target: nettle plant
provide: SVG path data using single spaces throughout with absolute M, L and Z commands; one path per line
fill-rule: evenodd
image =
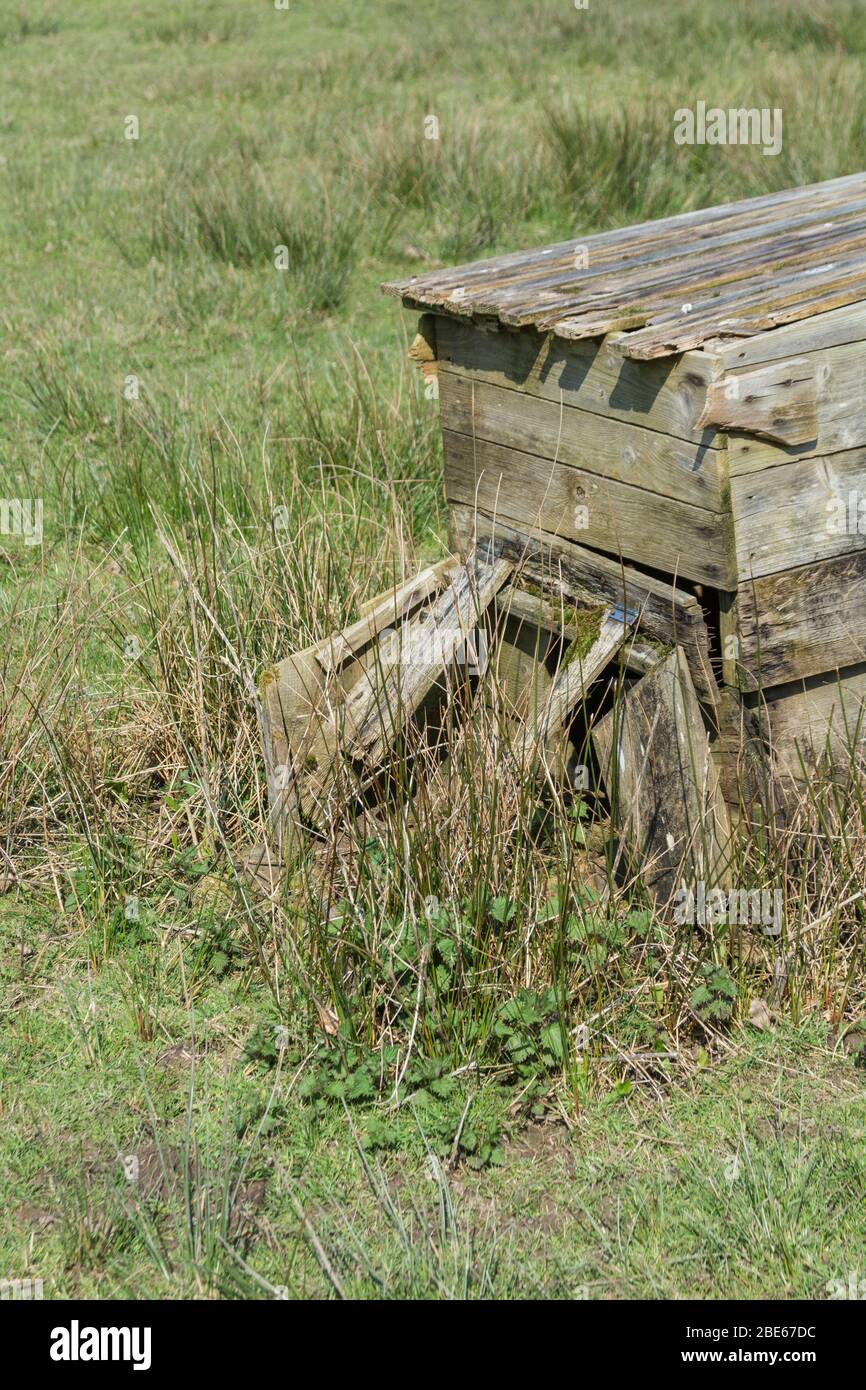
M 286 1045 L 285 1028 L 258 1025 L 249 1036 L 243 1053 L 246 1062 L 300 1069 L 300 1077 L 293 1092 L 306 1103 L 314 1120 L 324 1119 L 336 1103 L 359 1111 L 359 1140 L 368 1152 L 397 1150 L 414 1145 L 440 1158 L 478 1168 L 501 1162 L 506 1110 L 512 1096 L 500 1087 L 479 1088 L 474 1080 L 454 1070 L 449 1058 L 409 1054 L 395 1045 L 374 1049 L 338 1036 L 326 1040 L 311 1060 L 305 1049 Z
M 701 1022 L 709 1024 L 726 1023 L 731 1019 L 738 995 L 737 985 L 726 968 L 711 962 L 703 962 L 699 969 L 700 980 L 690 997 L 691 1007 Z

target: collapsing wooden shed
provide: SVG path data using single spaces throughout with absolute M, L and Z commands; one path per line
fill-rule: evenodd
M 264 673 L 261 684 L 264 744 L 276 858 L 285 859 L 298 830 L 327 824 L 354 801 L 363 819 L 387 780 L 388 759 L 474 630 L 492 636 L 512 686 L 505 713 L 508 755 L 527 776 L 574 773 L 576 710 L 619 840 L 657 900 L 668 901 L 678 885 L 726 881 L 731 813 L 765 816 L 793 785 L 820 769 L 844 775 L 866 748 L 866 177 L 857 175 L 407 279 L 384 287 L 422 317 L 411 351 L 440 405 L 452 555 L 371 602 L 353 625 Z
M 384 287 L 422 315 L 414 352 L 437 377 L 444 446 L 446 492 L 455 549 L 483 540 L 528 570 L 552 592 L 580 602 L 590 594 L 638 611 L 642 632 L 683 646 L 698 697 L 718 717 L 718 745 L 728 799 L 736 799 L 731 780 L 742 771 L 743 730 L 759 732 L 781 778 L 806 776 L 818 762 L 848 767 L 866 732 L 866 412 L 866 174 L 860 174 L 403 280 Z

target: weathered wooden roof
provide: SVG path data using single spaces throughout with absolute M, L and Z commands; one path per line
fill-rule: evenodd
M 748 336 L 866 298 L 866 172 L 817 184 L 696 211 L 532 250 L 414 276 L 382 287 L 409 305 L 468 318 L 493 318 L 505 325 L 551 331 L 566 339 L 594 338 L 621 331 L 620 347 L 627 356 L 645 360 L 698 348 L 711 339 Z

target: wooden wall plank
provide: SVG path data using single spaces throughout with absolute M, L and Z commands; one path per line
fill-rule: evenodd
M 445 486 L 447 501 L 472 505 L 528 528 L 536 527 L 617 557 L 635 560 L 645 565 L 724 589 L 735 588 L 732 547 L 727 517 L 574 468 L 549 462 L 522 452 L 445 430 L 443 434 L 445 458 Z
M 831 766 L 837 776 L 843 778 L 853 762 L 863 768 L 866 760 L 866 663 L 841 672 L 837 677 L 826 677 L 781 688 L 767 698 L 763 710 L 769 723 L 770 739 L 779 772 L 800 781 L 814 770 Z
M 718 355 L 725 370 L 759 365 L 773 360 L 812 351 L 817 351 L 866 340 L 866 303 L 861 301 L 762 333 L 749 338 L 732 340 L 720 340 L 707 344 L 704 350 Z
M 740 584 L 750 579 L 856 551 L 866 548 L 866 536 L 850 524 L 851 497 L 866 496 L 866 448 L 821 457 L 792 461 L 784 468 L 771 468 L 730 479 L 737 566 Z
M 804 353 L 800 359 L 804 369 L 814 372 L 816 384 L 816 424 L 812 439 L 798 447 L 791 447 L 746 435 L 731 434 L 728 441 L 728 463 L 731 476 L 739 476 L 781 466 L 809 457 L 816 457 L 866 446 L 866 394 L 862 388 L 866 375 L 866 341 L 845 344 L 823 350 Z M 726 374 L 723 381 L 749 374 L 734 370 Z
M 765 576 L 740 586 L 737 603 L 737 635 L 739 639 L 738 675 L 743 689 L 765 688 L 847 667 L 866 659 L 866 549 L 850 554 Z
M 528 393 L 501 388 L 444 370 L 439 375 L 439 401 L 443 428 L 489 441 L 578 468 L 719 513 L 729 505 L 721 452 Z
M 635 363 L 623 357 L 615 336 L 601 343 L 572 343 L 532 330 L 491 332 L 441 315 L 436 322 L 436 340 L 440 366 L 474 380 L 567 404 L 597 414 L 709 447 L 715 432 L 696 429 L 708 385 L 719 369 L 715 360 L 702 352 L 687 353 L 675 362 Z

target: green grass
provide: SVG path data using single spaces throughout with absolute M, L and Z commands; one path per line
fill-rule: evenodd
M 128 1003 L 132 954 L 122 950 L 109 970 L 67 969 L 68 943 L 47 919 L 38 935 L 29 919 L 25 927 L 39 954 L 4 979 L 0 1187 L 2 1267 L 13 1277 L 43 1277 L 48 1297 L 280 1296 L 419 1297 L 752 1298 L 825 1297 L 828 1282 L 862 1269 L 866 1098 L 862 1076 L 842 1049 L 834 1056 L 822 1025 L 733 1034 L 730 1060 L 712 1068 L 690 1061 L 690 1074 L 654 1072 L 588 1103 L 580 1117 L 531 1119 L 496 1077 L 458 1076 L 439 1096 L 420 1085 L 397 1111 L 349 1096 L 347 1106 L 303 1093 L 305 1072 L 277 1050 L 242 1049 L 243 1038 L 267 1010 L 260 995 L 230 973 L 197 997 L 194 1015 L 184 1009 L 170 945 L 165 946 L 168 993 L 152 1041 L 140 1041 Z M 492 1144 L 493 1161 L 474 1167 L 466 1133 L 477 1149 Z M 20 940 L 4 912 L 9 957 Z
M 275 903 L 261 903 L 237 877 L 242 849 L 263 837 L 266 812 L 254 687 L 262 670 L 354 617 L 363 600 L 447 549 L 436 409 L 404 354 L 414 330 L 379 282 L 440 265 L 853 171 L 863 162 L 865 14 L 859 3 L 600 3 L 432 0 L 422 11 L 397 3 L 144 5 L 128 16 L 103 0 L 85 0 L 68 13 L 37 5 L 0 19 L 8 77 L 0 126 L 4 346 L 0 362 L 0 496 L 44 498 L 44 545 L 0 536 L 0 984 L 7 1023 L 0 1036 L 0 1209 L 5 1212 L 0 1277 L 44 1277 L 49 1295 L 292 1296 L 818 1296 L 859 1262 L 863 1074 L 832 1040 L 863 1015 L 862 906 L 842 907 L 863 881 L 866 816 L 862 791 L 813 786 L 793 828 L 771 827 L 745 850 L 740 881 L 785 888 L 787 937 L 738 955 L 723 939 L 676 935 L 627 892 L 603 907 L 589 885 L 593 807 L 539 796 L 492 761 L 489 727 L 466 733 L 446 779 L 417 796 L 415 825 L 357 845 L 349 874 L 336 867 L 333 840 L 306 856 Z M 784 152 L 674 146 L 673 110 L 697 100 L 784 108 Z M 791 964 L 770 1034 L 748 1026 L 750 1000 L 771 996 L 779 948 Z M 713 1020 L 698 989 L 709 978 L 722 1009 Z M 121 1158 L 138 1156 L 140 1180 L 126 1182 Z M 438 116 L 440 140 L 423 138 L 428 115 Z M 406 764 L 393 794 L 409 804 Z

